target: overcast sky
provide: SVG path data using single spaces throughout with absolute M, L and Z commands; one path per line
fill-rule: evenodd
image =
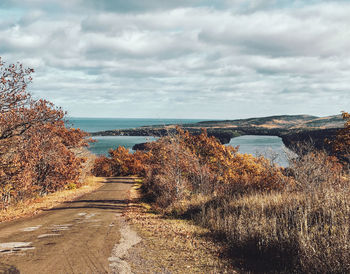
M 234 0 L 146 0 L 0 0 L 0 55 L 6 63 L 20 62 L 35 69 L 34 79 L 29 89 L 35 96 L 47 98 L 67 110 L 70 116 L 90 117 L 199 118 L 228 119 L 283 114 L 311 114 L 320 116 L 338 114 L 341 110 L 350 111 L 350 1 Z

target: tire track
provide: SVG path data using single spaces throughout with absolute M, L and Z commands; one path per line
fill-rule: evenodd
M 98 190 L 81 197 L 75 201 L 67 202 L 34 217 L 0 224 L 0 244 L 13 243 L 30 243 L 30 248 L 16 248 L 16 252 L 9 254 L 0 254 L 0 273 L 16 269 L 22 273 L 107 273 L 111 272 L 109 257 L 119 244 L 115 244 L 122 240 L 122 246 L 130 242 L 129 236 L 134 234 L 126 227 L 124 220 L 120 217 L 128 203 L 128 193 L 135 179 L 127 178 L 108 178 Z

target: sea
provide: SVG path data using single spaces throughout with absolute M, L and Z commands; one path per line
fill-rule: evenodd
M 136 118 L 79 118 L 73 117 L 68 119 L 67 125 L 70 127 L 79 128 L 87 132 L 94 132 L 117 129 L 123 129 L 154 125 L 180 124 L 193 123 L 203 121 L 199 119 L 158 119 Z M 291 153 L 284 145 L 281 138 L 276 136 L 259 136 L 247 135 L 234 138 L 226 145 L 235 146 L 239 146 L 239 152 L 251 154 L 255 156 L 264 156 L 270 159 L 276 163 L 284 167 L 288 166 L 288 158 Z M 132 148 L 135 144 L 157 140 L 156 138 L 151 136 L 96 136 L 92 138 L 98 141 L 90 144 L 89 150 L 93 153 L 99 155 L 108 155 L 108 149 L 123 146 L 132 151 Z
M 262 136 L 250 135 L 241 136 L 232 138 L 229 144 L 226 144 L 236 147 L 238 145 L 240 153 L 244 153 L 251 154 L 255 156 L 263 156 L 269 159 L 273 162 L 281 166 L 285 167 L 289 167 L 289 159 L 294 158 L 295 154 L 284 145 L 281 138 L 277 136 Z
M 68 119 L 68 126 L 80 129 L 90 133 L 95 132 L 109 130 L 134 128 L 145 126 L 158 125 L 179 124 L 194 123 L 204 120 L 196 119 L 166 119 L 144 118 L 79 118 L 73 117 Z M 112 148 L 116 148 L 119 146 L 123 146 L 132 151 L 132 147 L 136 144 L 153 141 L 157 138 L 150 136 L 96 136 L 92 138 L 98 142 L 90 144 L 89 150 L 93 153 L 99 155 L 108 155 L 108 150 Z

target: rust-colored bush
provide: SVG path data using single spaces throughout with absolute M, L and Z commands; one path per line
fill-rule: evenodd
M 246 260 L 253 271 L 266 272 L 317 273 L 348 273 L 350 269 L 350 181 L 349 174 L 340 167 L 338 161 L 323 152 L 310 152 L 293 161 L 290 167 L 294 175 L 294 183 L 292 191 L 282 191 L 247 193 L 238 197 L 229 195 L 218 197 L 208 197 L 199 208 L 198 213 L 194 218 L 198 223 L 209 228 L 217 233 L 224 235 L 236 256 L 241 256 Z
M 134 175 L 143 176 L 145 173 L 145 162 L 148 157 L 148 153 L 144 152 L 136 151 L 135 153 L 131 153 L 127 148 L 120 146 L 115 149 L 109 149 L 109 157 L 103 156 L 98 157 L 95 161 L 92 173 L 96 176 L 101 176 L 105 177 L 116 176 L 123 176 Z
M 84 158 L 77 157 L 73 150 L 87 145 L 86 134 L 78 129 L 69 129 L 65 127 L 64 121 L 65 113 L 48 101 L 40 99 L 35 101 L 26 89 L 28 84 L 31 80 L 32 69 L 24 69 L 21 64 L 16 64 L 7 66 L 0 60 L 0 207 L 6 207 L 12 203 L 37 195 L 43 195 L 63 188 L 69 184 L 80 185 L 79 179 Z
M 96 158 L 94 164 L 92 171 L 92 172 L 94 176 L 103 177 L 109 177 L 113 176 L 111 164 L 111 160 L 105 156 L 100 156 Z
M 182 199 L 195 193 L 210 194 L 214 196 L 218 196 L 230 193 L 241 193 L 253 191 L 269 191 L 283 188 L 285 183 L 288 179 L 282 174 L 282 169 L 273 165 L 266 159 L 262 157 L 257 158 L 250 155 L 242 154 L 238 153 L 236 148 L 222 145 L 213 137 L 209 137 L 205 131 L 198 135 L 193 135 L 177 127 L 177 134 L 164 137 L 155 142 L 149 144 L 150 156 L 146 164 L 146 171 L 145 188 L 153 195 L 162 206 L 166 206 L 179 199 Z

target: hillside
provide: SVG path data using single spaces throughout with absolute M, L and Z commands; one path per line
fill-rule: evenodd
M 325 117 L 320 117 L 305 115 L 282 115 L 278 116 L 272 116 L 255 118 L 243 119 L 232 120 L 216 121 L 205 121 L 189 125 L 185 125 L 187 126 L 213 128 L 250 128 L 248 127 L 255 128 L 278 129 L 287 129 L 291 130 L 302 129 L 316 129 L 333 128 L 337 128 L 342 127 L 343 121 L 340 115 L 331 116 Z
M 292 148 L 296 142 L 302 141 L 310 141 L 311 138 L 315 145 L 320 148 L 324 147 L 324 138 L 332 138 L 338 129 L 343 127 L 344 123 L 340 115 L 329 116 L 325 117 L 319 117 L 307 115 L 280 115 L 274 116 L 254 118 L 231 120 L 206 121 L 190 124 L 181 124 L 183 128 L 194 134 L 199 134 L 205 128 L 210 136 L 214 136 L 219 139 L 221 143 L 226 144 L 230 142 L 231 138 L 244 135 L 272 135 L 281 137 L 286 146 Z M 175 125 L 171 125 L 161 126 L 155 125 L 129 129 L 104 131 L 92 133 L 93 136 L 164 136 L 175 131 Z

